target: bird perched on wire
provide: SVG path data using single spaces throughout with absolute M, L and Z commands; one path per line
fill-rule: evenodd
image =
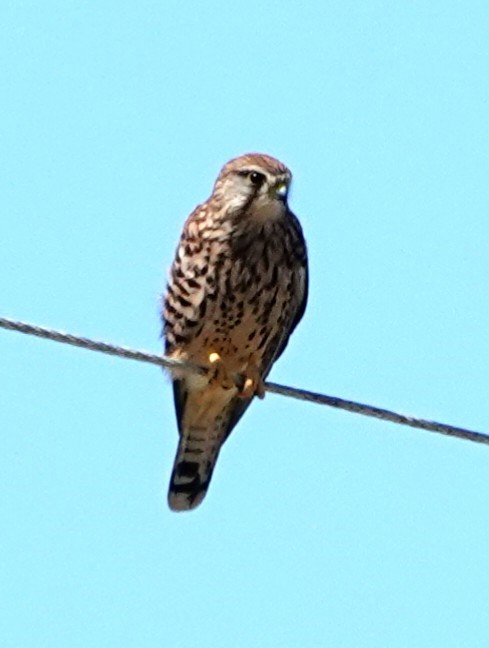
M 199 505 L 205 496 L 222 445 L 255 396 L 264 397 L 264 381 L 274 363 L 286 347 L 289 337 L 302 317 L 306 306 L 308 287 L 307 251 L 300 223 L 288 207 L 287 197 L 292 175 L 288 168 L 278 160 L 267 155 L 254 153 L 237 157 L 226 164 L 219 173 L 210 198 L 194 210 L 186 221 L 171 270 L 163 307 L 163 332 L 166 354 L 208 368 L 206 375 L 173 373 L 174 400 L 180 438 L 170 483 L 168 498 L 170 508 L 176 511 L 189 510 Z

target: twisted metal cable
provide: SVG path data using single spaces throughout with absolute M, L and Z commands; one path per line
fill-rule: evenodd
M 293 387 L 267 382 L 265 386 L 266 391 L 287 397 L 324 405 L 363 415 L 444 435 L 489 445 L 489 434 L 469 430 L 437 422 L 404 415 L 388 410 L 361 403 Z M 6 318 L 0 318 L 0 328 L 19 332 L 94 351 L 156 365 L 163 367 L 171 371 L 175 369 L 205 374 L 207 370 L 203 367 L 184 361 L 149 353 L 62 332 Z

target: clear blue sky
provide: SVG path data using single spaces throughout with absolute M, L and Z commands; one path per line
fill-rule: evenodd
M 249 150 L 269 153 L 283 160 L 295 173 L 291 205 L 303 223 L 310 250 L 311 286 L 308 313 L 271 376 L 274 380 L 480 430 L 489 430 L 488 368 L 489 364 L 489 3 L 482 1 L 248 2 L 47 2 L 2 2 L 1 13 L 0 192 L 1 236 L 0 314 L 152 351 L 160 351 L 158 301 L 185 216 L 207 196 L 222 163 Z M 252 406 L 224 448 L 206 502 L 192 514 L 176 515 L 167 510 L 166 491 L 177 440 L 170 384 L 158 369 L 0 330 L 0 644 L 6 648 L 100 647 L 243 648 L 253 646 L 362 648 L 487 647 L 489 634 L 489 448 L 270 395 Z

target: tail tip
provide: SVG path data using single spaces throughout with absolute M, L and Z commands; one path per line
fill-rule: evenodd
M 202 502 L 206 494 L 206 490 L 200 490 L 200 491 L 191 493 L 176 489 L 169 488 L 168 497 L 168 504 L 170 509 L 175 512 L 180 512 L 192 510 L 198 507 Z

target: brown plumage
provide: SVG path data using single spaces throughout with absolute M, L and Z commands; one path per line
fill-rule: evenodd
M 174 397 L 180 438 L 168 495 L 169 506 L 174 510 L 186 510 L 196 507 L 205 496 L 221 446 L 253 399 L 254 394 L 263 397 L 263 382 L 275 361 L 283 351 L 292 332 L 303 315 L 306 306 L 308 281 L 306 248 L 300 224 L 287 205 L 287 193 L 291 179 L 291 172 L 278 160 L 264 154 L 247 154 L 230 161 L 222 168 L 209 199 L 195 209 L 186 221 L 171 271 L 163 308 L 165 348 L 167 354 L 210 368 L 208 375 L 174 375 Z M 242 384 L 236 385 L 235 375 L 243 376 Z

